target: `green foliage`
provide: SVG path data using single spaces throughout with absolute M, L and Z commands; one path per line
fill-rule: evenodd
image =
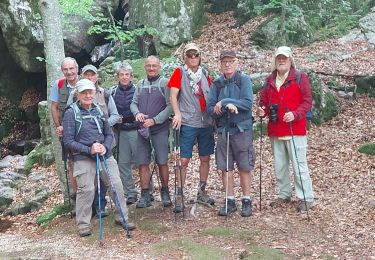
M 60 215 L 67 213 L 71 210 L 70 209 L 69 205 L 57 205 L 50 211 L 37 217 L 36 222 L 36 224 L 43 227 L 47 225 L 52 220 L 57 216 Z
M 60 7 L 63 13 L 63 27 L 67 30 L 73 32 L 78 32 L 80 28 L 73 24 L 74 19 L 80 19 L 91 22 L 95 22 L 101 19 L 104 15 L 100 8 L 94 0 L 82 0 L 78 1 L 68 0 L 59 0 Z
M 237 8 L 235 11 L 236 16 L 239 23 L 242 24 L 248 21 L 249 19 L 258 15 L 257 10 L 263 6 L 263 1 L 259 0 L 238 0 Z
M 368 143 L 363 145 L 359 148 L 359 152 L 362 153 L 370 155 L 375 155 L 375 143 Z
M 211 246 L 209 246 L 198 243 L 193 242 L 185 239 L 179 240 L 174 240 L 157 244 L 154 247 L 155 252 L 161 255 L 166 251 L 176 250 L 185 252 L 189 255 L 189 259 L 197 260 L 214 259 L 225 259 L 225 254 L 223 249 Z
M 200 233 L 202 235 L 209 236 L 222 237 L 227 238 L 236 239 L 244 241 L 253 241 L 255 236 L 258 234 L 254 231 L 244 230 L 234 229 L 222 227 L 213 227 L 215 228 L 210 228 L 202 230 Z

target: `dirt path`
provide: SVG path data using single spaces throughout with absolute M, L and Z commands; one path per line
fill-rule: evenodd
M 124 232 L 113 224 L 113 217 L 109 217 L 104 220 L 104 246 L 98 242 L 98 220 L 93 220 L 94 235 L 88 238 L 81 238 L 77 235 L 74 221 L 67 216 L 58 217 L 46 228 L 40 228 L 35 223 L 36 217 L 61 202 L 57 179 L 49 178 L 46 183 L 56 191 L 39 211 L 16 217 L 8 217 L 0 216 L 0 224 L 5 224 L 5 220 L 13 222 L 6 232 L 0 233 L 0 258 L 42 259 L 89 258 L 102 259 L 107 258 L 124 259 L 284 259 L 375 259 L 375 177 L 375 158 L 358 153 L 358 147 L 365 142 L 375 141 L 375 100 L 360 95 L 357 100 L 340 100 L 340 111 L 337 117 L 319 127 L 313 127 L 309 132 L 308 141 L 309 145 L 308 158 L 316 196 L 317 206 L 310 211 L 310 223 L 304 215 L 296 214 L 294 204 L 281 208 L 271 209 L 268 204 L 275 194 L 275 183 L 269 141 L 265 137 L 264 144 L 262 183 L 262 211 L 259 210 L 259 159 L 257 163 L 252 184 L 254 208 L 253 217 L 246 219 L 242 218 L 238 212 L 226 219 L 217 217 L 217 211 L 223 199 L 223 192 L 219 176 L 213 172 L 210 178 L 208 189 L 218 203 L 212 210 L 199 205 L 196 218 L 189 217 L 190 204 L 184 220 L 180 215 L 176 221 L 171 209 L 163 210 L 157 197 L 153 207 L 143 210 L 130 206 L 131 217 L 136 220 L 138 227 L 130 240 L 126 238 Z M 196 191 L 198 163 L 196 157 L 191 164 L 186 187 L 187 199 L 192 200 Z M 246 48 L 245 34 L 255 25 L 250 24 L 242 31 L 232 30 L 234 41 L 232 47 Z M 214 41 L 218 36 L 214 35 L 210 38 L 210 31 L 205 29 L 199 40 Z M 217 22 L 227 21 L 228 25 L 233 22 L 225 15 L 210 18 Z M 246 59 L 243 65 L 250 64 L 250 69 L 260 65 L 255 61 Z M 209 50 L 217 50 L 220 46 L 208 46 L 206 52 L 212 54 Z M 262 72 L 268 62 L 269 52 L 265 52 L 265 59 Z M 259 155 L 259 138 L 253 143 Z M 172 173 L 169 188 L 173 190 L 174 178 Z M 330 44 L 323 45 L 331 51 Z M 236 179 L 237 188 L 240 182 Z M 237 189 L 237 199 L 240 193 Z

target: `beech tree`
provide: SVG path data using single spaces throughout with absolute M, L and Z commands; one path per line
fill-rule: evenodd
M 42 19 L 43 32 L 44 38 L 44 50 L 46 63 L 47 85 L 47 97 L 50 93 L 50 84 L 55 80 L 62 76 L 60 65 L 61 61 L 65 58 L 63 37 L 61 21 L 61 12 L 58 0 L 38 0 L 38 5 Z M 67 181 L 64 169 L 64 165 L 62 159 L 62 152 L 60 142 L 55 133 L 55 127 L 50 112 L 50 116 L 52 139 L 52 144 L 55 157 L 57 172 L 64 197 L 64 202 L 66 205 L 69 201 L 69 198 L 67 188 Z M 48 104 L 50 108 L 50 100 Z

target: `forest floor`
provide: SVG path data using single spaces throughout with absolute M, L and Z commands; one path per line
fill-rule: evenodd
M 113 215 L 104 219 L 103 243 L 99 243 L 98 234 L 98 219 L 92 219 L 94 235 L 86 238 L 80 238 L 77 233 L 75 223 L 68 215 L 55 218 L 47 227 L 40 227 L 35 224 L 36 217 L 48 211 L 57 204 L 63 203 L 56 175 L 50 174 L 43 184 L 52 187 L 55 192 L 39 211 L 13 217 L 0 215 L 0 258 L 30 259 L 101 258 L 166 259 L 375 259 L 375 157 L 358 153 L 359 145 L 375 140 L 375 112 L 374 99 L 359 94 L 356 99 L 339 99 L 339 115 L 318 127 L 312 126 L 308 133 L 308 160 L 316 198 L 316 206 L 309 211 L 309 220 L 306 214 L 300 214 L 295 211 L 296 201 L 280 208 L 269 208 L 269 202 L 275 197 L 276 189 L 269 139 L 263 138 L 262 175 L 262 210 L 260 210 L 259 183 L 259 162 L 260 139 L 254 140 L 254 147 L 258 156 L 252 182 L 253 216 L 249 218 L 242 218 L 238 211 L 227 218 L 218 217 L 217 212 L 223 201 L 224 191 L 212 159 L 211 174 L 207 190 L 216 201 L 214 209 L 198 205 L 196 218 L 190 215 L 191 202 L 195 197 L 198 180 L 198 160 L 195 156 L 190 165 L 185 192 L 188 202 L 184 217 L 180 214 L 176 217 L 170 208 L 162 209 L 158 193 L 152 207 L 145 209 L 136 209 L 134 205 L 129 207 L 130 217 L 138 224 L 131 239 L 126 238 L 124 231 L 113 223 Z M 375 56 L 373 50 L 369 49 L 365 55 L 353 52 L 353 46 L 367 46 L 361 41 L 341 45 L 338 39 L 318 43 L 308 47 L 295 49 L 295 56 L 301 67 L 336 74 L 364 75 L 373 74 L 374 67 L 369 65 Z M 259 21 L 250 22 L 239 28 L 229 29 L 234 22 L 230 14 L 209 15 L 209 25 L 204 28 L 200 37 L 196 40 L 207 54 L 204 58 L 212 69 L 217 69 L 217 56 L 220 48 L 234 48 L 248 55 L 253 49 L 247 39 L 248 34 Z M 262 51 L 264 59 L 258 61 L 247 58 L 240 59 L 243 70 L 253 73 L 267 71 L 272 53 L 268 51 Z M 342 61 L 327 58 L 332 53 L 343 51 L 352 53 L 352 58 Z M 303 58 L 312 53 L 323 58 L 308 62 Z M 171 160 L 170 190 L 174 190 L 173 160 Z M 239 181 L 236 173 L 236 197 L 240 198 Z M 55 170 L 53 166 L 45 170 L 51 174 Z

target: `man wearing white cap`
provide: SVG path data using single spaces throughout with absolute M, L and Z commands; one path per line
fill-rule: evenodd
M 199 48 L 195 43 L 190 43 L 185 46 L 183 53 L 184 66 L 176 68 L 171 77 L 167 85 L 171 88 L 170 100 L 174 115 L 172 124 L 173 128 L 178 129 L 180 134 L 179 138 L 181 163 L 181 179 L 179 173 L 176 177 L 178 178 L 175 212 L 182 212 L 184 208 L 182 201 L 182 188 L 184 184 L 188 165 L 191 157 L 194 144 L 197 140 L 200 163 L 199 169 L 200 177 L 200 182 L 197 197 L 197 202 L 213 205 L 215 201 L 208 196 L 205 191 L 210 167 L 210 155 L 214 153 L 214 137 L 212 123 L 212 119 L 207 111 L 208 94 L 211 80 L 206 70 L 201 67 L 201 53 Z
M 307 75 L 300 71 L 296 70 L 292 54 L 292 49 L 286 46 L 281 46 L 276 51 L 272 61 L 272 73 L 266 80 L 266 84 L 261 90 L 260 103 L 258 109 L 258 115 L 262 117 L 266 115 L 269 117 L 268 128 L 268 134 L 270 138 L 274 159 L 274 163 L 277 183 L 279 191 L 278 197 L 269 206 L 274 207 L 291 202 L 292 188 L 289 176 L 289 161 L 292 161 L 296 194 L 299 201 L 297 208 L 297 212 L 306 213 L 313 205 L 314 199 L 312 183 L 308 168 L 307 162 L 306 113 L 311 110 L 312 104 L 312 97 L 310 85 Z
M 93 102 L 98 105 L 103 112 L 106 117 L 111 127 L 117 122 L 120 117 L 117 110 L 113 97 L 102 88 L 98 84 L 99 77 L 98 76 L 98 70 L 94 65 L 88 64 L 83 67 L 81 75 L 83 79 L 87 79 L 91 81 L 95 84 L 96 89 Z M 101 204 L 102 216 L 105 217 L 109 215 L 108 209 L 106 207 L 107 201 L 105 197 L 107 192 L 107 187 L 101 182 L 102 191 L 101 194 Z M 67 102 L 67 106 L 71 105 L 75 99 L 75 89 L 70 94 Z M 96 195 L 93 204 L 94 211 L 93 214 L 98 214 L 98 204 L 97 197 Z M 115 141 L 112 142 L 112 148 L 115 144 Z
M 118 199 L 126 221 L 128 220 L 128 213 L 121 181 L 117 164 L 113 157 L 112 152 L 110 148 L 113 136 L 111 128 L 103 113 L 99 107 L 93 103 L 95 92 L 95 87 L 94 83 L 87 79 L 83 79 L 77 82 L 76 88 L 77 102 L 72 104 L 64 113 L 63 124 L 63 141 L 65 146 L 72 154 L 72 158 L 74 166 L 73 175 L 76 179 L 77 183 L 76 210 L 76 221 L 80 237 L 91 235 L 91 227 L 90 222 L 92 214 L 92 203 L 94 199 L 95 189 L 94 181 L 96 174 L 96 168 L 95 155 L 105 156 L 111 176 L 111 180 L 117 193 Z M 117 213 L 115 219 L 116 224 L 121 224 L 121 216 Z M 102 173 L 101 177 L 108 185 L 109 181 L 106 175 Z M 127 222 L 129 230 L 135 229 L 135 224 Z M 112 189 L 112 197 L 114 196 Z

